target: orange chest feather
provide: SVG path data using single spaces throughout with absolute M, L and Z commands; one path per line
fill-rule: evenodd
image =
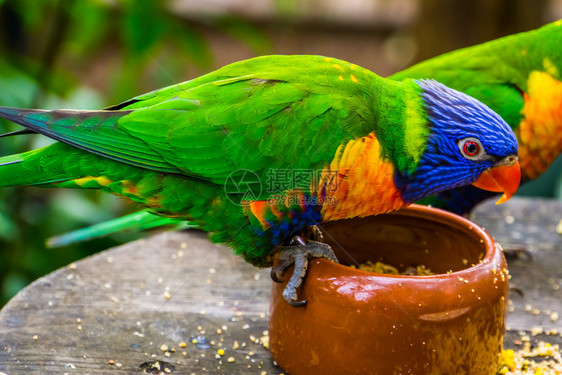
M 352 140 L 338 149 L 335 158 L 323 173 L 328 174 L 333 174 L 333 179 L 331 183 L 326 185 L 326 197 L 332 198 L 325 200 L 336 204 L 325 204 L 322 209 L 323 219 L 327 221 L 347 218 L 368 216 L 393 211 L 406 205 L 394 183 L 394 167 L 390 162 L 383 160 L 381 146 L 372 132 L 367 136 L 356 140 Z
M 535 71 L 530 74 L 528 81 L 528 93 L 524 93 L 524 107 L 522 111 L 524 117 L 516 133 L 519 141 L 519 157 L 524 179 L 531 179 L 537 177 L 544 172 L 562 151 L 562 83 L 547 73 Z
M 296 190 L 288 191 L 283 194 L 282 199 L 271 198 L 267 200 L 250 202 L 246 209 L 260 222 L 262 228 L 266 229 L 270 227 L 267 217 L 279 222 L 294 214 L 301 215 L 320 208 L 318 221 L 329 221 L 355 217 L 369 216 L 392 211 L 407 206 L 394 184 L 394 168 L 392 164 L 382 158 L 381 147 L 373 133 L 365 137 L 351 141 L 339 147 L 332 162 L 321 171 L 319 178 L 313 180 L 308 193 Z

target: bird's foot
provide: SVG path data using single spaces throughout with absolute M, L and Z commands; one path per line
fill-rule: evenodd
M 301 236 L 295 236 L 289 246 L 281 246 L 278 250 L 278 263 L 271 271 L 271 278 L 278 283 L 282 282 L 282 276 L 286 268 L 294 263 L 294 269 L 291 277 L 283 292 L 284 299 L 291 305 L 295 307 L 301 307 L 306 304 L 306 300 L 300 301 L 297 298 L 297 290 L 302 283 L 307 271 L 309 258 L 326 258 L 335 262 L 338 262 L 332 249 L 326 244 L 316 241 L 311 241 L 305 242 Z

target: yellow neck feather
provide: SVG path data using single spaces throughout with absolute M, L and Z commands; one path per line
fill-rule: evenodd
M 355 217 L 374 215 L 395 210 L 406 205 L 402 199 L 400 193 L 395 187 L 393 173 L 394 169 L 391 163 L 383 159 L 380 145 L 373 133 L 363 137 L 349 142 L 345 145 L 340 146 L 333 161 L 323 172 L 323 177 L 333 177 L 334 181 L 327 185 L 326 195 L 338 204 L 325 204 L 322 209 L 323 219 L 327 221 Z

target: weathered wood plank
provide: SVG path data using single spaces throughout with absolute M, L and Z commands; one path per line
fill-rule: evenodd
M 275 366 L 267 350 L 258 342 L 267 326 L 270 283 L 268 270 L 257 270 L 231 254 L 228 248 L 211 244 L 203 233 L 192 231 L 181 233 L 166 233 L 119 247 L 88 258 L 41 278 L 18 294 L 0 312 L 0 370 L 8 374 L 91 373 L 158 373 L 157 366 L 164 373 L 166 367 L 171 373 L 248 374 L 279 374 L 283 371 Z M 562 293 L 556 285 L 562 284 L 561 264 L 562 238 L 556 231 L 562 204 L 552 201 L 513 199 L 503 206 L 484 205 L 475 212 L 474 219 L 507 247 L 525 248 L 531 252 L 533 259 L 519 258 L 509 262 L 513 285 L 522 291 L 523 295 L 513 294 L 508 323 L 511 329 L 506 339 L 506 345 L 513 348 L 518 330 L 532 331 L 533 327 L 562 331 L 562 320 L 551 320 L 554 312 L 562 313 Z M 530 338 L 562 343 L 560 335 L 543 335 Z M 223 349 L 226 354 L 215 359 L 218 349 Z M 197 338 L 206 340 L 198 345 L 191 342 Z
M 266 330 L 270 284 L 268 271 L 255 269 L 233 255 L 228 248 L 211 244 L 203 233 L 166 233 L 101 253 L 59 270 L 38 280 L 16 296 L 0 313 L 0 344 L 0 369 L 10 374 L 86 373 L 132 373 L 150 369 L 157 374 L 156 361 L 160 361 L 162 372 L 166 367 L 175 373 L 200 373 L 259 374 L 264 371 L 271 375 L 282 371 L 273 365 L 268 351 L 260 344 L 251 341 L 251 337 L 260 338 Z M 210 347 L 203 350 L 191 342 L 195 337 L 205 338 Z M 214 358 L 219 348 L 225 349 L 224 357 Z M 182 341 L 187 343 L 185 348 L 179 347 Z M 235 362 L 227 362 L 231 356 Z M 233 349 L 237 340 L 238 349 Z

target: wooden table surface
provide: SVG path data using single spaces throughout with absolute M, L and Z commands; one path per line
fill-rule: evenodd
M 238 374 L 280 374 L 284 371 L 275 365 L 263 343 L 267 338 L 268 307 L 270 287 L 269 270 L 257 270 L 231 254 L 228 248 L 210 243 L 204 234 L 196 231 L 164 233 L 102 252 L 58 270 L 34 282 L 19 293 L 0 312 L 0 372 L 7 374 L 111 374 L 115 373 Z M 524 256 L 509 260 L 512 291 L 507 321 L 508 329 L 504 346 L 513 348 L 522 331 L 528 333 L 532 342 L 540 340 L 561 344 L 562 316 L 562 237 L 556 230 L 562 216 L 562 203 L 550 200 L 514 198 L 502 206 L 487 203 L 476 210 L 472 218 L 507 248 L 525 249 L 533 257 Z

